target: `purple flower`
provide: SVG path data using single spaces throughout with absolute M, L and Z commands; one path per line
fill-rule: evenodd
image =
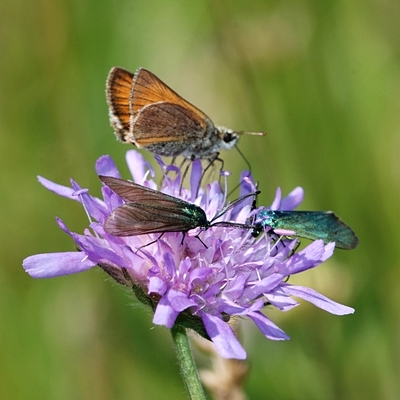
M 120 283 L 131 287 L 140 301 L 151 306 L 154 311 L 153 323 L 171 328 L 176 323 L 185 324 L 212 340 L 221 357 L 245 359 L 246 353 L 227 321 L 233 316 L 248 316 L 268 339 L 285 340 L 290 338 L 261 312 L 265 304 L 286 311 L 298 305 L 292 296 L 302 298 L 331 313 L 341 315 L 352 313 L 353 309 L 339 304 L 308 288 L 287 283 L 288 277 L 319 265 L 333 254 L 334 243 L 325 244 L 320 240 L 315 241 L 299 252 L 295 252 L 297 241 L 264 233 L 258 238 L 252 237 L 250 230 L 217 226 L 202 231 L 198 229 L 189 232 L 182 243 L 182 233 L 167 232 L 150 246 L 141 247 L 159 238 L 159 234 L 124 237 L 112 236 L 104 231 L 103 224 L 113 210 L 123 204 L 123 200 L 107 186 L 102 187 L 103 200 L 92 196 L 71 179 L 72 188 L 68 188 L 39 177 L 39 181 L 47 188 L 57 194 L 79 201 L 83 206 L 89 218 L 89 227 L 81 234 L 71 232 L 61 219 L 57 217 L 57 223 L 63 231 L 70 235 L 80 251 L 34 255 L 25 259 L 22 266 L 34 278 L 47 278 L 80 272 L 99 265 Z M 226 198 L 218 182 L 209 183 L 205 190 L 199 186 L 202 174 L 201 161 L 193 161 L 190 181 L 192 189 L 181 188 L 181 171 L 175 166 L 167 166 L 156 157 L 164 173 L 164 178 L 161 191 L 200 206 L 206 213 L 209 220 L 225 206 Z M 127 162 L 135 183 L 157 189 L 153 171 L 138 152 L 131 150 L 127 152 Z M 251 197 L 221 216 L 220 220 L 247 223 L 252 214 Z M 303 198 L 303 190 L 297 187 L 283 200 L 279 189 L 270 208 L 290 210 L 298 206 Z M 96 163 L 96 174 L 120 177 L 117 167 L 109 156 L 103 156 Z M 251 179 L 244 179 L 241 185 L 241 195 L 255 190 Z

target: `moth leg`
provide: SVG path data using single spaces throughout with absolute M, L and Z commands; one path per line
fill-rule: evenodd
M 137 248 L 135 253 L 136 253 L 143 248 L 151 245 L 155 243 L 163 236 L 165 232 L 162 232 L 160 236 L 156 239 L 148 243 Z
M 200 233 L 199 234 L 195 236 L 204 246 L 206 249 L 208 248 L 206 244 L 200 239 L 199 235 Z
M 183 245 L 184 239 L 186 235 L 186 232 L 182 232 L 183 236 L 182 235 L 181 247 Z

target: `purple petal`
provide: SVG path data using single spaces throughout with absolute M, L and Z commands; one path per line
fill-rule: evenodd
M 245 170 L 241 173 L 240 178 L 240 191 L 239 195 L 242 196 L 246 194 L 251 193 L 257 190 L 256 186 L 254 185 L 254 181 L 250 171 L 246 170 Z
M 170 303 L 168 296 L 163 296 L 160 300 L 155 311 L 153 319 L 153 323 L 157 325 L 163 325 L 168 328 L 172 328 L 179 313 L 173 309 Z
M 181 175 L 181 171 L 179 167 L 174 165 L 166 165 L 163 160 L 160 156 L 156 155 L 155 158 L 162 171 L 164 176 L 162 186 L 162 191 L 171 195 L 174 195 L 175 189 L 180 190 Z M 167 174 L 171 172 L 173 174 Z M 175 178 L 171 178 L 171 176 L 174 177 Z
M 153 276 L 155 277 L 150 277 L 148 280 L 148 293 L 151 294 L 158 294 L 162 296 L 166 292 L 167 288 L 167 286 L 165 282 L 160 278 L 157 276 Z
M 246 289 L 243 296 L 246 301 L 250 301 L 253 299 L 257 298 L 261 295 L 269 292 L 273 290 L 281 284 L 285 276 L 280 273 L 274 273 L 269 276 L 256 283 L 253 287 Z
M 78 199 L 74 194 L 75 190 L 71 188 L 61 185 L 55 183 L 47 179 L 40 176 L 37 176 L 38 180 L 44 187 L 53 192 L 61 196 L 77 201 L 79 201 L 79 197 Z
M 108 207 L 107 208 L 109 212 L 113 211 L 116 208 L 120 206 L 124 203 L 123 199 L 114 192 L 109 187 L 104 184 L 103 185 L 102 189 L 102 193 L 104 200 L 104 201 Z
M 208 277 L 213 274 L 213 270 L 207 267 L 197 267 L 197 268 L 191 271 L 190 274 L 190 278 L 189 280 L 191 284 L 195 284 L 197 280 L 201 284 L 206 281 L 207 281 Z M 186 263 L 187 265 L 188 263 L 188 268 L 189 270 L 191 266 L 189 258 L 187 259 L 182 263 L 184 267 Z
M 129 150 L 126 154 L 126 158 L 127 164 L 132 176 L 135 183 L 142 184 L 146 178 L 148 170 L 152 176 L 154 176 L 154 172 L 150 165 L 138 151 L 133 150 Z
M 96 163 L 95 166 L 96 171 L 97 175 L 111 176 L 113 177 L 120 178 L 121 176 L 117 167 L 113 159 L 108 155 L 104 155 L 99 158 Z
M 167 169 L 168 168 L 166 164 L 162 158 L 162 157 L 158 155 L 154 155 L 154 157 L 157 163 L 160 167 L 162 171 L 166 171 Z
M 228 282 L 225 289 L 224 290 L 224 296 L 232 300 L 235 300 L 242 295 L 243 291 L 244 291 L 245 285 L 247 278 L 248 277 L 243 274 L 237 276 L 236 279 L 229 281 Z
M 265 294 L 265 298 L 271 303 L 271 305 L 277 308 L 282 311 L 288 311 L 293 308 L 299 305 L 299 303 L 293 299 L 283 292 L 283 291 L 281 287 L 273 291 L 273 292 Z
M 314 267 L 318 265 L 330 257 L 333 253 L 334 247 L 335 247 L 334 243 L 329 243 L 325 247 L 322 240 L 316 240 L 300 252 L 295 254 L 290 258 L 286 264 L 288 272 L 288 275 L 298 273 Z
M 57 217 L 56 216 L 56 221 L 58 225 L 63 231 L 69 235 L 72 235 L 72 233 L 68 228 L 66 224 L 65 224 L 61 218 Z
M 246 303 L 245 307 L 241 306 L 240 306 L 235 302 L 225 301 L 223 305 L 220 306 L 220 311 L 224 312 L 230 315 L 242 316 L 246 316 L 249 312 L 260 311 L 264 306 L 264 301 L 262 298 L 258 298 L 254 303 Z
M 39 254 L 27 257 L 23 262 L 23 266 L 26 272 L 31 276 L 35 278 L 47 278 L 78 273 L 89 269 L 97 265 L 90 260 L 81 252 L 64 252 L 62 253 L 55 253 Z
M 172 289 L 171 289 L 168 294 L 169 300 L 170 298 L 170 303 L 174 310 L 180 312 L 192 306 L 196 306 L 196 304 L 194 301 L 187 297 L 187 295 L 179 291 Z
M 268 338 L 272 340 L 289 340 L 290 338 L 289 336 L 259 311 L 250 312 L 246 315 L 251 318 L 263 334 Z
M 246 353 L 244 349 L 236 337 L 231 327 L 225 322 L 219 318 L 206 313 L 202 311 L 201 315 L 203 322 L 207 332 L 214 344 L 218 352 L 222 357 L 227 358 L 246 359 Z
M 310 302 L 316 306 L 326 311 L 336 315 L 345 315 L 354 313 L 355 310 L 352 308 L 338 303 L 333 301 L 312 289 L 306 287 L 287 284 L 283 286 L 283 291 L 289 295 L 295 296 L 301 298 Z
M 297 187 L 291 192 L 283 199 L 282 199 L 280 207 L 281 210 L 292 210 L 299 206 L 302 202 L 304 197 L 304 191 L 302 187 Z
M 239 316 L 246 315 L 247 311 L 244 307 L 240 306 L 235 302 L 228 299 L 225 299 L 221 305 L 220 303 L 219 311 L 225 313 L 229 315 L 235 315 Z
M 101 239 L 96 238 L 72 233 L 72 236 L 75 242 L 95 264 L 101 263 L 103 261 L 117 265 L 121 268 L 125 268 L 130 269 L 131 267 L 129 263 L 123 258 L 114 252 L 105 247 L 101 242 Z
M 174 276 L 176 272 L 175 262 L 170 252 L 165 252 L 163 255 L 165 269 L 169 276 Z
M 194 202 L 197 196 L 199 189 L 201 181 L 202 171 L 202 165 L 200 160 L 198 159 L 197 159 L 192 162 L 191 167 L 192 167 L 190 179 L 191 197 L 189 201 Z
M 76 196 L 80 198 L 80 201 L 84 207 L 87 213 L 94 218 L 99 222 L 103 223 L 108 215 L 109 213 L 107 207 L 103 202 L 96 198 L 91 196 L 86 192 L 82 190 L 82 189 L 75 181 L 71 179 L 71 183 L 74 190 L 75 190 Z
M 272 210 L 276 210 L 280 209 L 281 200 L 281 196 L 282 196 L 280 187 L 278 187 L 276 191 L 275 199 L 271 205 L 270 209 Z

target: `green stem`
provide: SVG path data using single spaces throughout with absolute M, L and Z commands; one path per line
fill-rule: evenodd
M 188 391 L 192 400 L 205 400 L 206 398 L 200 381 L 187 334 L 185 328 L 175 325 L 171 331 L 176 347 L 178 360 L 183 378 Z

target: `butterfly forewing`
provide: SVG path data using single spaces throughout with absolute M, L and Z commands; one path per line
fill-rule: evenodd
M 107 101 L 109 108 L 110 121 L 118 138 L 123 141 L 128 141 L 128 137 L 130 130 L 130 99 L 132 88 L 134 75 L 126 70 L 115 66 L 110 72 L 107 80 L 106 91 Z
M 139 113 L 137 117 L 132 123 L 132 129 L 136 144 L 140 147 L 146 147 L 149 151 L 153 151 L 151 146 L 157 147 L 154 150 L 157 154 L 169 156 L 176 156 L 181 154 L 188 148 L 188 144 L 204 137 L 207 131 L 205 127 L 192 111 L 179 105 L 168 103 L 158 103 L 143 108 Z M 164 147 L 160 145 L 165 143 Z
M 185 108 L 189 109 L 205 120 L 209 118 L 204 113 L 190 103 L 185 100 L 173 90 L 170 88 L 156 76 L 145 68 L 139 68 L 135 73 L 131 96 L 131 110 L 133 118 L 135 118 L 139 110 L 148 105 L 160 102 L 165 102 L 174 104 L 178 104 Z

